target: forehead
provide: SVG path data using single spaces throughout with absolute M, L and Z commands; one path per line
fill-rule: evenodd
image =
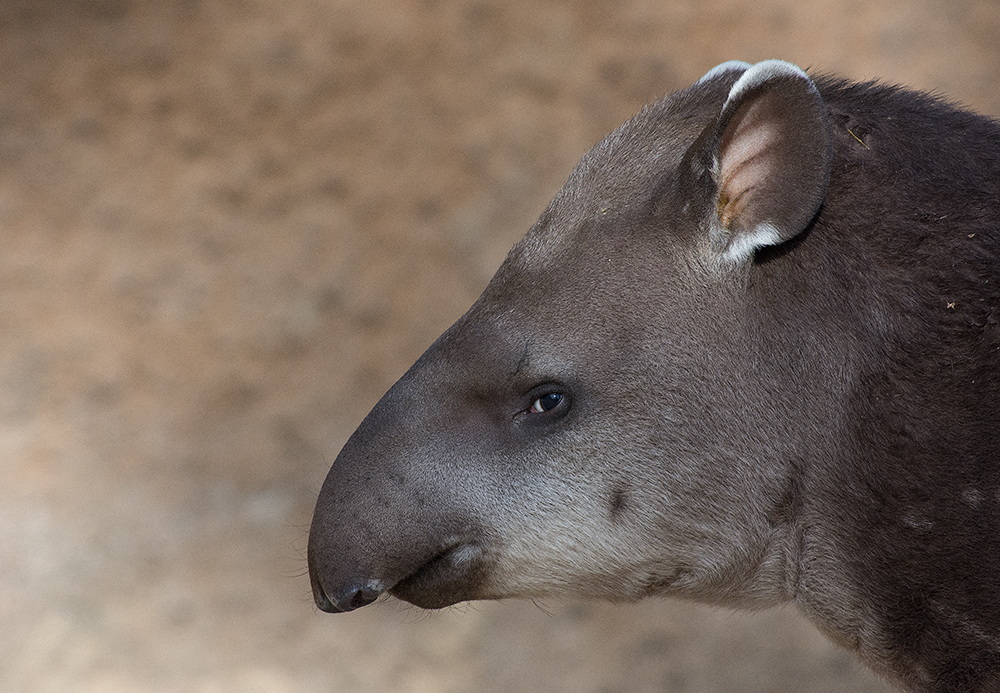
M 510 253 L 508 263 L 520 268 L 551 266 L 584 228 L 603 225 L 612 220 L 633 219 L 648 207 L 658 185 L 669 178 L 677 168 L 685 152 L 701 131 L 718 112 L 726 93 L 726 84 L 709 82 L 697 84 L 686 90 L 672 94 L 648 106 L 598 143 L 581 159 L 565 184 L 536 223 Z

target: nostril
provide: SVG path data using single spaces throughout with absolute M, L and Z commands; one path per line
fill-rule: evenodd
M 329 613 L 339 613 L 351 611 L 367 605 L 375 601 L 383 592 L 378 581 L 372 581 L 367 584 L 350 583 L 339 590 L 328 593 L 318 579 L 314 583 L 313 588 L 314 600 L 318 608 Z
M 348 609 L 356 609 L 367 605 L 375 601 L 378 597 L 380 592 L 370 587 L 363 587 L 356 590 L 350 600 Z
M 366 581 L 356 580 L 349 580 L 342 582 L 338 580 L 322 579 L 320 571 L 316 569 L 315 565 L 310 559 L 309 574 L 315 605 L 323 611 L 330 613 L 340 613 L 354 610 L 374 602 L 385 590 L 384 583 L 377 579 L 370 579 Z M 338 583 L 331 586 L 331 581 Z

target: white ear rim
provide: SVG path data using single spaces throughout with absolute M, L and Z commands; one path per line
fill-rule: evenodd
M 733 60 L 724 62 L 712 68 L 695 83 L 698 84 L 708 81 L 728 72 L 741 71 L 745 71 L 751 68 L 751 64 L 743 61 Z
M 817 91 L 808 75 L 800 67 L 788 62 L 774 59 L 759 62 L 749 67 L 736 82 L 732 87 L 722 110 L 724 113 L 731 103 L 742 98 L 743 94 L 772 79 L 783 77 L 792 77 L 804 80 L 810 85 L 813 91 Z M 725 63 L 712 70 L 723 67 Z

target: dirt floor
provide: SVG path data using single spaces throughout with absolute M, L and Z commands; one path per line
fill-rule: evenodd
M 305 533 L 318 487 L 338 449 L 369 408 L 430 342 L 474 300 L 512 243 L 528 228 L 584 150 L 650 99 L 691 82 L 721 60 L 779 58 L 859 78 L 881 77 L 944 93 L 987 114 L 1000 115 L 1000 4 L 994 0 L 789 1 L 663 0 L 556 2 L 466 0 L 4 0 L 0 19 L 0 691 L 516 692 L 859 692 L 887 690 L 790 610 L 748 615 L 664 600 L 623 607 L 569 602 L 476 604 L 430 614 L 390 601 L 344 616 L 323 615 L 312 606 L 304 570 Z

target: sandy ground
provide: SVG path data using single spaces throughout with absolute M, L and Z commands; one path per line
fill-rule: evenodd
M 987 114 L 1000 114 L 1000 4 L 993 0 L 842 2 L 823 0 L 566 2 L 405 0 L 5 0 L 0 18 L 0 691 L 285 691 L 862 692 L 886 689 L 789 610 L 747 615 L 663 600 L 624 607 L 566 602 L 477 604 L 429 614 L 389 601 L 347 616 L 327 616 L 313 608 L 304 574 L 305 532 L 319 484 L 340 446 L 374 402 L 424 348 L 474 300 L 512 243 L 526 230 L 587 147 L 650 99 L 691 82 L 721 60 L 777 57 L 859 78 L 880 77 L 942 92 Z

